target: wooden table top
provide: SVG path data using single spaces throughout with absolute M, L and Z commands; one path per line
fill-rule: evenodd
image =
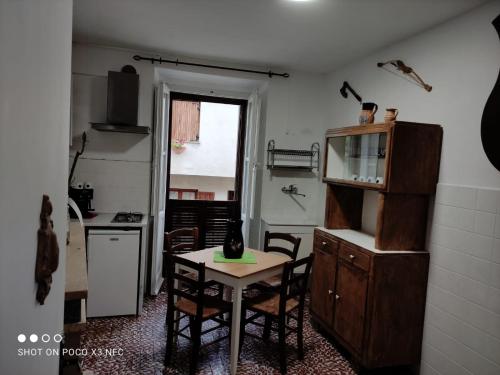
M 247 248 L 245 248 L 245 252 L 250 252 L 254 254 L 256 259 L 256 264 L 226 263 L 217 263 L 213 261 L 215 251 L 222 251 L 222 246 L 201 250 L 180 255 L 179 257 L 199 263 L 205 263 L 206 268 L 237 278 L 243 278 L 272 268 L 281 266 L 291 259 L 285 255 L 279 255 L 272 253 L 268 253 L 258 250 Z
M 84 227 L 79 224 L 79 222 L 69 222 L 70 238 L 70 242 L 67 246 L 66 261 L 65 300 L 69 300 L 87 298 L 88 288 L 87 269 L 85 235 Z

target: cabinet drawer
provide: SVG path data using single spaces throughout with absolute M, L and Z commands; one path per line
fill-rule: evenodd
M 319 232 L 315 232 L 314 243 L 314 250 L 317 251 L 321 251 L 327 253 L 332 254 L 336 253 L 338 249 L 339 243 L 338 241 L 325 235 L 320 234 Z
M 349 246 L 343 243 L 341 243 L 339 251 L 339 258 L 365 271 L 369 271 L 370 260 L 370 256 L 355 248 L 356 247 Z

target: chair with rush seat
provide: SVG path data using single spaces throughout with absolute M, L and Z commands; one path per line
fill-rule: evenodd
M 292 236 L 291 234 L 273 232 L 265 231 L 264 247 L 263 252 L 271 252 L 280 253 L 289 256 L 293 262 L 296 260 L 301 241 L 301 238 Z M 277 290 L 281 287 L 281 275 L 277 275 L 251 285 L 248 289 L 257 289 L 262 291 Z M 279 246 L 272 244 L 272 240 L 279 240 L 289 242 L 291 249 L 289 249 L 283 246 Z
M 182 228 L 170 231 L 171 232 L 165 232 L 164 236 L 163 277 L 167 277 L 167 259 L 166 254 L 178 255 L 194 251 L 198 251 L 199 230 L 196 226 L 191 228 Z M 219 294 L 221 299 L 223 298 L 223 285 L 211 280 L 207 281 L 207 282 L 211 288 Z M 195 278 L 196 274 L 185 272 L 184 276 L 191 278 Z
M 297 347 L 299 360 L 302 360 L 304 356 L 303 347 L 303 324 L 305 295 L 307 288 L 307 284 L 313 260 L 314 254 L 309 255 L 311 256 L 295 261 L 286 262 L 281 279 L 281 287 L 278 293 L 274 292 L 264 292 L 254 297 L 243 299 L 242 309 L 240 335 L 240 352 L 245 335 L 255 336 L 245 332 L 246 323 L 264 327 L 264 331 L 262 337 L 266 342 L 269 338 L 271 330 L 277 330 L 279 343 L 279 357 L 281 373 L 286 373 L 286 345 L 285 340 L 288 334 L 295 332 L 297 337 Z M 305 265 L 305 272 L 295 274 L 294 270 Z M 254 320 L 262 316 L 266 317 L 264 325 Z M 296 326 L 292 326 L 288 324 L 288 320 L 296 320 Z M 272 321 L 277 321 L 277 329 L 272 327 Z M 247 311 L 254 313 L 247 318 Z
M 192 228 L 182 228 L 170 231 L 171 232 L 165 232 L 164 237 L 164 254 L 168 253 L 176 255 L 198 250 L 199 234 L 199 230 L 196 226 Z M 166 277 L 166 259 L 164 256 L 163 271 L 163 276 Z
M 209 287 L 205 279 L 205 264 L 193 262 L 171 254 L 167 254 L 167 287 L 168 291 L 167 304 L 167 340 L 165 358 L 165 365 L 169 365 L 174 347 L 174 336 L 180 336 L 192 341 L 190 370 L 190 374 L 196 374 L 199 353 L 201 346 L 201 335 L 225 326 L 231 327 L 232 314 L 232 303 L 224 301 L 217 297 L 207 295 L 206 291 Z M 202 332 L 203 322 L 213 320 L 219 324 Z M 196 277 L 190 278 L 183 273 L 175 270 L 189 268 Z M 189 323 L 180 328 L 180 323 L 185 317 L 189 317 Z M 230 331 L 228 335 L 221 337 L 205 345 L 212 344 L 230 336 Z M 228 312 L 228 320 L 218 318 Z M 189 327 L 189 336 L 184 332 Z

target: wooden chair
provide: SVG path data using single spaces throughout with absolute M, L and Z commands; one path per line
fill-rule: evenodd
M 281 279 L 281 287 L 279 293 L 263 293 L 252 298 L 244 298 L 242 306 L 242 312 L 240 334 L 240 351 L 242 346 L 245 334 L 255 337 L 257 336 L 244 332 L 246 324 L 252 324 L 263 327 L 264 329 L 262 338 L 266 341 L 269 339 L 270 331 L 275 330 L 272 326 L 272 321 L 277 321 L 278 325 L 277 329 L 280 349 L 279 354 L 280 367 L 281 373 L 286 373 L 286 347 L 285 338 L 291 333 L 296 332 L 298 356 L 301 361 L 304 357 L 303 346 L 303 323 L 305 295 L 307 288 L 307 283 L 311 268 L 314 254 L 309 255 L 311 256 L 295 261 L 286 262 Z M 294 270 L 305 265 L 305 272 L 301 274 L 294 274 Z M 294 327 L 287 324 L 288 317 L 296 321 L 296 326 Z M 265 316 L 265 324 L 255 322 L 255 319 Z M 247 311 L 253 312 L 253 315 L 247 318 Z
M 167 341 L 165 357 L 165 365 L 169 365 L 174 347 L 174 336 L 180 336 L 192 341 L 190 368 L 190 374 L 195 374 L 197 367 L 199 353 L 201 346 L 201 335 L 225 326 L 231 327 L 231 321 L 232 303 L 220 299 L 205 293 L 208 286 L 205 280 L 205 264 L 193 262 L 167 253 L 167 288 L 168 292 L 167 307 Z M 182 273 L 175 270 L 187 267 L 197 275 L 194 279 L 187 277 Z M 202 323 L 209 320 L 213 320 L 219 324 L 202 332 Z M 181 328 L 180 323 L 184 317 L 189 317 L 189 323 Z M 229 335 L 223 336 L 209 343 L 209 345 L 231 336 L 229 331 Z M 228 321 L 217 318 L 227 312 L 229 317 Z M 189 327 L 189 336 L 183 332 Z
M 163 277 L 167 277 L 167 259 L 166 254 L 178 255 L 198 250 L 199 236 L 199 230 L 196 226 L 191 228 L 182 228 L 170 231 L 171 232 L 165 232 L 164 236 L 163 265 L 162 272 L 163 270 Z M 217 287 L 215 289 L 220 295 L 221 299 L 223 296 L 223 285 L 212 281 L 208 281 L 211 287 Z M 196 275 L 192 273 L 186 273 L 184 276 L 195 279 Z
M 292 236 L 291 234 L 283 233 L 271 233 L 268 231 L 265 232 L 264 247 L 263 252 L 275 252 L 284 254 L 290 257 L 294 261 L 296 260 L 301 241 L 301 238 Z M 257 289 L 261 290 L 266 291 L 270 289 L 279 289 L 281 285 L 281 277 L 282 276 L 278 275 L 259 282 L 250 286 L 250 289 Z M 285 247 L 273 245 L 271 243 L 272 240 L 280 240 L 289 242 L 292 248 L 291 250 Z

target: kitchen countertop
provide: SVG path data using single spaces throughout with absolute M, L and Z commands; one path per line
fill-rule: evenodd
M 115 223 L 110 221 L 115 217 L 116 213 L 97 213 L 96 217 L 89 219 L 84 219 L 83 222 L 86 227 L 137 227 L 139 228 L 147 226 L 148 216 L 144 214 L 141 222 L 137 223 Z
M 407 254 L 422 253 L 426 253 L 426 251 L 395 250 L 380 250 L 375 248 L 375 238 L 373 235 L 359 231 L 352 230 L 348 229 L 329 229 L 322 227 L 317 227 L 317 229 L 354 244 L 374 253 L 383 254 Z
M 87 298 L 88 287 L 86 251 L 84 230 L 78 221 L 72 221 L 69 226 L 70 238 L 69 244 L 67 245 L 66 260 L 65 291 L 65 300 L 70 300 Z

